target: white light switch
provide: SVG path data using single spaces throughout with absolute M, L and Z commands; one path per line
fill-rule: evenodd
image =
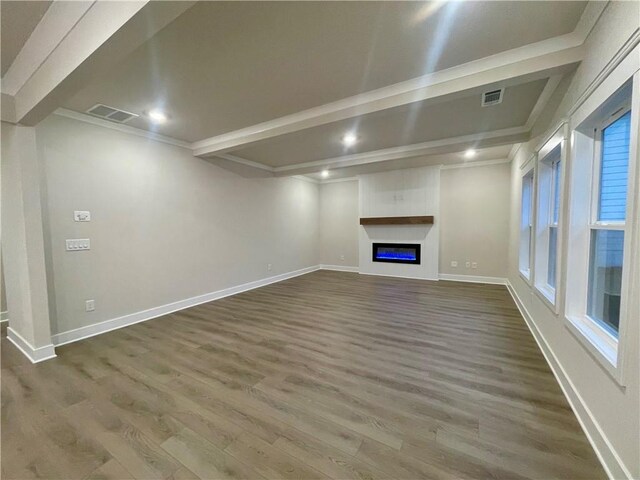
M 89 211 L 74 211 L 74 221 L 79 222 L 88 222 L 91 220 L 91 216 Z
M 91 299 L 92 300 L 86 300 L 85 305 L 85 310 L 86 312 L 90 312 L 95 311 L 95 300 Z
M 90 239 L 66 239 L 66 251 L 90 250 Z

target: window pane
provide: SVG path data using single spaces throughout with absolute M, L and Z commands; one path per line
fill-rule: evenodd
M 598 230 L 594 229 L 591 233 L 591 241 L 589 270 L 588 315 L 593 319 L 598 321 L 616 336 L 618 332 L 620 309 L 622 275 L 624 231 L 618 230 Z
M 532 215 L 533 171 L 523 177 L 522 184 L 522 197 L 521 214 L 520 237 L 519 266 L 519 270 L 528 274 L 530 267 L 530 252 L 532 229 Z
M 557 251 L 557 227 L 551 226 L 549 229 L 549 240 L 548 257 L 547 280 L 548 285 L 555 289 L 556 285 L 556 273 Z
M 603 130 L 602 139 L 602 155 L 601 162 L 598 219 L 602 221 L 618 221 L 625 220 L 628 176 L 631 112 L 628 112 Z
M 553 189 L 552 208 L 553 206 L 552 215 L 552 223 L 557 225 L 559 220 L 560 189 L 561 172 L 560 167 L 560 160 L 554 163 L 552 168 L 553 174 Z

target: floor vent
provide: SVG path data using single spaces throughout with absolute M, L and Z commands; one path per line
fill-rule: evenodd
M 138 117 L 139 115 L 121 110 L 101 104 L 97 104 L 87 111 L 87 113 L 94 116 L 112 121 L 118 123 L 125 123 L 134 118 Z
M 499 89 L 483 93 L 482 98 L 482 107 L 489 106 L 499 104 L 501 103 L 503 99 L 504 89 Z

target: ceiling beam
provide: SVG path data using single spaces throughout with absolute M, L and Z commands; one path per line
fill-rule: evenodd
M 277 167 L 272 167 L 229 154 L 219 154 L 214 157 L 268 172 L 274 176 L 282 176 L 303 175 L 317 172 L 323 169 L 335 169 L 421 156 L 441 154 L 464 151 L 469 148 L 477 149 L 523 142 L 529 140 L 529 129 L 523 126 L 510 128 L 475 134 L 448 138 L 372 151 L 309 162 Z
M 152 2 L 144 0 L 125 2 L 114 2 L 100 0 L 92 2 L 88 1 L 74 2 L 54 2 L 20 52 L 2 81 L 2 92 L 13 97 L 15 110 L 13 122 L 28 125 L 34 125 L 58 108 L 62 101 L 97 76 L 102 75 L 136 48 L 193 5 L 193 1 L 177 2 Z
M 530 128 L 559 83 L 560 68 L 582 61 L 584 42 L 606 7 L 607 2 L 589 2 L 573 32 L 503 52 L 471 62 L 313 108 L 193 143 L 194 155 L 204 157 L 224 153 L 252 143 L 309 128 L 411 103 L 453 94 L 476 87 L 509 80 L 555 69 L 542 97 L 527 124 Z
M 208 156 L 226 152 L 251 143 L 309 128 L 411 103 L 457 93 L 466 90 L 519 77 L 531 76 L 540 72 L 552 70 L 579 62 L 583 57 L 582 43 L 576 40 L 575 36 L 570 34 L 522 47 L 393 85 L 303 111 L 290 115 L 193 143 L 194 156 Z

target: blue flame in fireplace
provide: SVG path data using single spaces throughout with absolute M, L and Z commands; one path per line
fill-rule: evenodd
M 379 249 L 376 253 L 376 259 L 397 260 L 410 260 L 415 261 L 417 257 L 415 251 L 410 252 L 406 252 L 394 251 L 390 249 L 385 251 L 385 249 Z

